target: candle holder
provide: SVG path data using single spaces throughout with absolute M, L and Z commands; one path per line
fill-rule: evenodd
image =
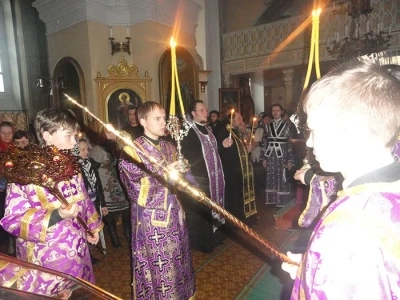
M 183 138 L 187 135 L 191 127 L 191 124 L 186 120 L 186 116 L 183 116 L 183 119 L 181 123 L 178 117 L 174 115 L 170 115 L 168 120 L 167 123 L 167 128 L 171 136 L 176 142 L 176 146 L 178 153 L 177 159 L 178 163 L 177 167 L 175 168 L 180 172 L 185 172 L 189 169 L 190 165 L 189 164 L 185 162 L 183 154 L 181 152 L 181 142 Z
M 125 52 L 129 55 L 131 54 L 130 49 L 130 43 L 131 37 L 126 37 L 126 42 L 114 42 L 115 38 L 111 37 L 109 38 L 111 45 L 111 54 L 114 55 L 114 53 L 119 52 Z

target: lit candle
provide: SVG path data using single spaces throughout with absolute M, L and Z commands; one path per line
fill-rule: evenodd
M 253 133 L 255 125 L 255 123 L 257 120 L 257 119 L 255 116 L 253 119 L 252 126 L 251 130 L 250 135 L 249 145 L 251 145 L 252 141 Z
M 315 67 L 317 79 L 319 79 L 321 76 L 320 67 L 319 48 L 319 42 L 320 38 L 319 33 L 319 19 L 321 12 L 321 8 L 319 8 L 316 13 L 316 18 L 315 23 L 316 28 L 315 31 Z
M 110 38 L 114 37 L 113 36 L 113 33 L 112 26 L 109 26 Z
M 130 37 L 130 31 L 129 26 L 126 26 L 126 31 L 127 37 Z
M 177 68 L 175 63 L 174 67 L 175 69 L 175 77 L 177 88 L 179 102 L 182 115 L 183 117 L 185 114 L 185 112 L 182 98 L 181 93 L 178 74 Z
M 175 114 L 175 71 L 176 63 L 175 48 L 176 44 L 174 41 L 173 37 L 172 36 L 170 41 L 171 53 L 171 96 L 170 111 L 170 115 L 174 116 Z
M 233 116 L 235 112 L 235 110 L 233 109 L 231 109 L 230 125 L 230 130 L 229 139 L 231 139 L 232 133 L 233 120 Z

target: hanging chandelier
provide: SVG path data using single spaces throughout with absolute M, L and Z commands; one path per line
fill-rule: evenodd
M 333 42 L 329 43 L 329 37 L 327 40 L 327 50 L 330 55 L 342 60 L 347 60 L 351 58 L 374 53 L 378 53 L 388 49 L 391 44 L 391 25 L 389 24 L 386 32 L 383 23 L 378 21 L 376 25 L 376 30 L 372 28 L 369 17 L 373 9 L 371 0 L 350 0 L 347 6 L 347 10 L 343 1 L 339 1 L 339 8 L 335 9 L 336 3 L 334 2 L 333 14 L 342 14 L 346 12 L 351 18 L 350 29 L 346 24 L 344 28 L 344 37 L 341 42 L 339 32 L 336 30 Z

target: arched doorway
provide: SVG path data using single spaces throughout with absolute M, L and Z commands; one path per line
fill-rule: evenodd
M 80 108 L 69 102 L 64 94 L 68 95 L 74 99 L 79 103 L 86 106 L 84 76 L 81 67 L 77 61 L 71 57 L 64 57 L 58 61 L 54 69 L 52 82 L 53 96 L 53 106 L 62 108 L 71 109 L 75 114 L 81 126 L 87 124 L 87 117 Z

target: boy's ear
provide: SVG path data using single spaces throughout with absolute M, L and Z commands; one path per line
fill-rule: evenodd
M 139 119 L 139 121 L 140 125 L 144 127 L 146 123 L 146 122 L 144 118 L 143 118 Z
M 43 139 L 46 143 L 47 144 L 51 143 L 51 138 L 52 138 L 51 134 L 47 131 L 44 131 L 42 135 Z

